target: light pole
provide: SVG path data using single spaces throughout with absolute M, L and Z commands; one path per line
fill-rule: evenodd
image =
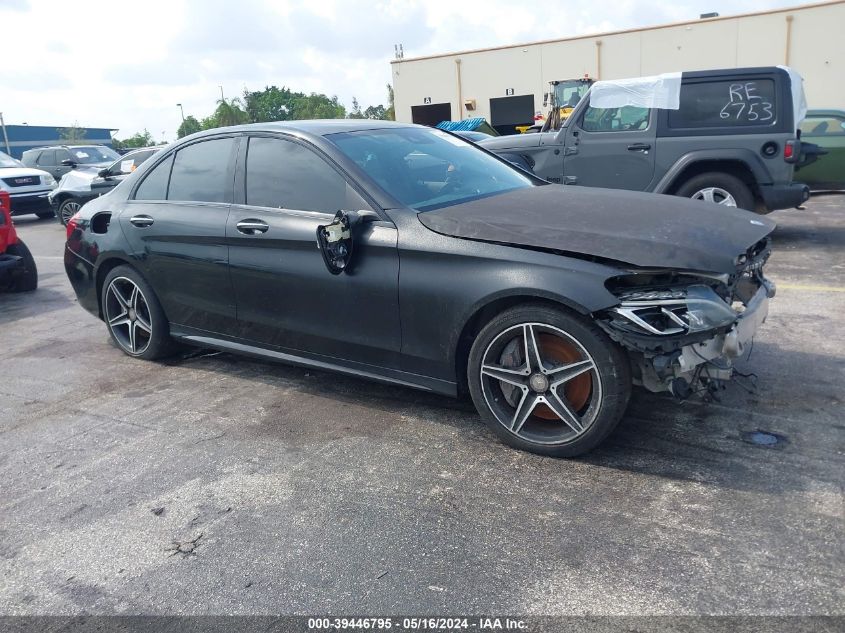
M 185 117 L 183 107 L 181 103 L 178 103 L 176 104 L 180 109 L 182 119 L 183 123 L 185 121 Z
M 223 86 L 221 85 L 219 85 L 220 90 L 221 94 L 221 101 L 225 101 L 224 96 L 223 90 Z

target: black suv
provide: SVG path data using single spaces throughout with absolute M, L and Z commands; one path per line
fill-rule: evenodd
M 810 196 L 808 186 L 791 181 L 802 150 L 794 110 L 804 107 L 800 77 L 783 66 L 690 72 L 682 73 L 678 109 L 663 109 L 630 106 L 603 108 L 591 106 L 591 96 L 598 89 L 596 83 L 558 130 L 493 138 L 479 143 L 483 146 L 551 182 L 670 194 L 763 212 L 798 206 Z
M 80 165 L 88 167 L 107 167 L 119 159 L 119 155 L 109 147 L 102 145 L 89 145 L 69 146 L 64 145 L 37 148 L 23 152 L 21 160 L 25 166 L 40 169 L 49 173 L 58 181 L 68 172 Z

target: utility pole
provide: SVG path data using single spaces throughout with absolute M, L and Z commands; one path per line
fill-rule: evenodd
M 0 112 L 0 128 L 2 128 L 3 135 L 6 151 L 7 154 L 11 155 L 11 151 L 7 133 L 6 128 L 4 121 L 2 112 Z
M 221 85 L 219 85 L 221 96 L 221 101 L 225 101 L 223 90 L 223 86 Z
M 177 103 L 176 105 L 180 108 L 181 116 L 183 122 L 185 121 L 185 117 L 183 107 L 181 103 Z

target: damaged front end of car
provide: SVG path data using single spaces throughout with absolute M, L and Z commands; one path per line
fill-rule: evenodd
M 775 285 L 763 275 L 763 268 L 770 254 L 770 239 L 764 238 L 736 258 L 734 272 L 722 274 L 664 270 L 634 270 L 608 280 L 607 287 L 619 300 L 619 304 L 597 316 L 597 322 L 611 338 L 629 352 L 635 383 L 653 392 L 669 391 L 678 398 L 684 399 L 696 393 L 712 394 L 734 375 L 734 361 L 747 350 L 757 330 L 767 317 L 769 299 L 775 296 Z

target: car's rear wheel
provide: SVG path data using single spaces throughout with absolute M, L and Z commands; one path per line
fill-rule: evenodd
M 169 325 L 163 310 L 153 290 L 138 272 L 128 266 L 118 266 L 109 272 L 104 282 L 101 299 L 102 313 L 112 339 L 126 354 L 135 357 L 151 360 L 163 357 L 172 353 L 174 346 L 169 334 Z
M 76 200 L 72 198 L 68 198 L 61 202 L 61 203 L 56 214 L 60 223 L 66 227 L 71 218 L 80 210 L 82 205 Z
M 597 326 L 576 315 L 544 305 L 526 305 L 503 312 L 484 327 L 473 344 L 468 361 L 468 383 L 473 400 L 482 418 L 497 435 L 513 447 L 545 455 L 568 457 L 584 454 L 602 442 L 618 423 L 626 408 L 631 388 L 630 368 L 626 355 Z
M 733 175 L 722 172 L 707 172 L 694 177 L 685 182 L 677 191 L 676 195 L 689 198 L 732 207 L 736 207 L 751 211 L 755 210 L 754 197 L 749 187 L 741 180 Z
M 38 281 L 37 267 L 33 256 L 26 245 L 21 240 L 15 244 L 9 245 L 6 250 L 6 254 L 21 257 L 21 270 L 18 271 L 8 289 L 12 292 L 22 292 L 33 291 L 37 289 Z

